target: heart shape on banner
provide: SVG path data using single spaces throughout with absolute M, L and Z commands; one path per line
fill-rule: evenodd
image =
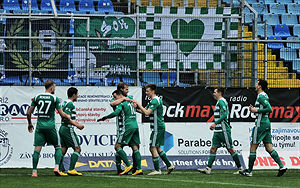
M 205 29 L 204 23 L 200 20 L 196 19 L 193 20 L 188 23 L 185 20 L 179 19 L 179 38 L 182 39 L 201 39 L 204 33 L 204 29 Z M 193 42 L 180 42 L 179 47 L 179 49 L 183 52 L 186 57 L 192 52 L 199 42 L 197 41 Z M 178 20 L 176 20 L 172 23 L 171 28 L 171 32 L 173 39 L 177 39 L 178 29 Z

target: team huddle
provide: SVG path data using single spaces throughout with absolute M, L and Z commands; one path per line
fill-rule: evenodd
M 134 175 L 142 175 L 143 171 L 141 167 L 141 155 L 139 149 L 140 141 L 139 130 L 136 116 L 136 112 L 149 116 L 151 132 L 150 139 L 150 150 L 154 167 L 154 170 L 147 175 L 158 175 L 162 174 L 159 163 L 159 156 L 167 166 L 166 174 L 170 174 L 175 168 L 169 160 L 166 154 L 160 146 L 164 146 L 165 126 L 163 114 L 163 100 L 156 95 L 156 84 L 147 84 L 145 87 L 147 97 L 152 100 L 144 107 L 130 96 L 128 96 L 129 88 L 128 84 L 121 82 L 112 94 L 113 98 L 110 102 L 113 112 L 97 120 L 97 122 L 116 117 L 117 135 L 117 139 L 115 145 L 115 159 L 118 175 L 126 175 L 130 172 Z M 74 126 L 81 130 L 85 127 L 76 121 L 76 109 L 74 103 L 78 97 L 78 90 L 72 87 L 67 90 L 68 99 L 61 104 L 58 98 L 53 95 L 55 91 L 55 82 L 48 80 L 44 83 L 46 92 L 35 96 L 32 100 L 31 105 L 27 113 L 28 127 L 28 132 L 33 132 L 34 127 L 31 121 L 31 114 L 37 106 L 38 118 L 34 138 L 34 151 L 32 159 L 33 168 L 32 177 L 37 177 L 37 168 L 40 152 L 42 148 L 46 143 L 54 146 L 55 150 L 55 167 L 53 171 L 57 176 L 79 176 L 83 175 L 75 170 L 75 166 L 81 151 L 78 137 L 74 130 Z M 231 155 L 237 166 L 238 170 L 235 174 L 240 174 L 248 177 L 252 176 L 253 167 L 256 157 L 256 151 L 260 142 L 263 141 L 266 150 L 279 166 L 279 171 L 277 176 L 281 176 L 288 170 L 282 163 L 278 154 L 272 147 L 271 130 L 270 122 L 268 116 L 272 110 L 268 96 L 264 91 L 267 87 L 267 82 L 264 80 L 258 80 L 255 89 L 258 95 L 254 108 L 251 104 L 249 108 L 251 112 L 256 114 L 256 119 L 252 134 L 248 169 L 243 169 L 237 153 L 233 147 L 231 135 L 231 126 L 229 120 L 229 109 L 227 101 L 224 97 L 225 89 L 221 87 L 215 88 L 213 95 L 217 102 L 214 112 L 214 122 L 209 128 L 214 131 L 207 167 L 198 171 L 205 174 L 210 174 L 213 163 L 216 157 L 217 148 L 225 147 Z M 66 172 L 63 165 L 64 155 L 71 146 L 74 151 L 70 159 L 69 169 Z M 55 109 L 57 110 L 62 119 L 59 131 L 58 132 L 55 123 Z M 126 153 L 123 149 L 124 145 L 132 148 L 132 165 L 129 160 Z M 126 166 L 124 170 L 121 169 L 122 160 Z

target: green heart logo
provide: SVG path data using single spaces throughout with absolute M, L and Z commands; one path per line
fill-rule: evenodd
M 203 22 L 197 19 L 191 20 L 188 24 L 185 20 L 179 19 L 179 38 L 182 39 L 201 39 L 204 33 L 204 31 L 205 27 Z M 194 49 L 199 42 L 198 41 L 196 42 L 180 42 L 179 47 L 179 48 L 184 54 L 187 57 Z M 171 31 L 173 39 L 177 39 L 178 29 L 178 20 L 176 20 L 172 23 L 171 27 Z

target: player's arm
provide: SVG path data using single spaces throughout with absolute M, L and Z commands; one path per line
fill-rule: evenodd
M 263 109 L 257 109 L 257 113 L 270 113 L 272 112 L 272 108 L 268 100 L 264 97 L 259 97 L 258 102 L 259 100 L 259 103 L 263 105 Z
M 105 119 L 110 119 L 117 116 L 118 115 L 119 115 L 122 109 L 122 105 L 118 105 L 114 112 L 113 112 L 108 115 L 101 118 L 97 120 L 97 122 L 107 120 Z
M 145 108 L 139 103 L 135 100 L 132 100 L 132 102 L 136 104 L 139 109 L 137 109 L 137 112 L 139 112 L 146 115 L 147 116 L 149 116 L 153 111 L 153 110 L 149 108 Z
M 65 121 L 69 124 L 76 126 L 78 129 L 82 130 L 84 127 L 84 125 L 80 124 L 79 123 L 72 120 L 71 121 L 70 115 L 66 114 L 68 113 L 62 112 L 64 111 L 60 108 L 57 109 L 57 110 L 59 114 L 62 118 L 64 118 Z
M 220 118 L 214 123 L 216 124 L 220 124 L 221 122 L 222 121 L 226 119 L 228 113 L 225 103 L 222 101 L 220 101 L 219 104 L 220 110 L 222 114 L 222 116 L 220 116 Z
M 110 102 L 110 106 L 112 107 L 116 106 L 126 100 L 127 99 L 125 98 L 130 99 L 126 97 L 122 97 L 122 98 L 115 100 L 114 100 Z
M 31 120 L 31 114 L 33 113 L 35 106 L 30 106 L 29 110 L 27 112 L 27 116 L 28 126 L 28 130 L 31 134 L 33 132 L 34 128 L 34 127 Z

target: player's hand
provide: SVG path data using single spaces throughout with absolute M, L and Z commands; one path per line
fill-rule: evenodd
M 256 113 L 257 111 L 256 107 L 255 109 L 250 103 L 249 109 L 252 113 Z
M 108 118 L 105 117 L 103 117 L 99 119 L 98 118 L 97 122 L 104 121 Z
M 80 124 L 79 123 L 76 127 L 81 130 L 84 129 L 84 125 Z
M 229 123 L 230 129 L 232 129 L 232 125 L 230 124 Z
M 210 126 L 210 130 L 214 130 L 216 126 L 216 124 L 214 123 Z
M 28 130 L 31 134 L 33 132 L 34 128 L 35 127 L 31 124 L 28 124 Z

